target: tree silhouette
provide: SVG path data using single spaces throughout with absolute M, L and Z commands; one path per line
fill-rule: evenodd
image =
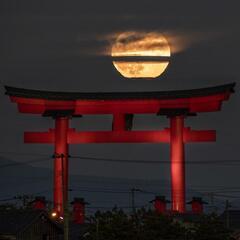
M 190 222 L 186 222 L 180 218 L 175 218 L 174 215 L 160 214 L 154 211 L 142 209 L 138 210 L 135 214 L 129 215 L 118 209 L 114 208 L 112 211 L 102 212 L 97 212 L 91 219 L 91 223 L 89 233 L 86 237 L 86 240 L 229 240 L 231 239 L 229 230 L 225 228 L 223 224 L 216 215 L 208 215 L 199 216 L 199 221 Z

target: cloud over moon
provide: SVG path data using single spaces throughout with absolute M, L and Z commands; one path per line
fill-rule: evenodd
M 218 35 L 213 33 L 199 32 L 195 32 L 191 31 L 185 32 L 175 30 L 163 31 L 140 31 L 133 30 L 129 31 L 119 31 L 111 33 L 89 34 L 87 33 L 79 35 L 77 41 L 78 45 L 78 49 L 76 52 L 77 55 L 82 54 L 90 56 L 111 56 L 112 52 L 112 46 L 116 41 L 120 34 L 126 37 L 121 37 L 118 41 L 121 45 L 125 52 L 126 52 L 128 48 L 134 48 L 134 44 L 138 43 L 137 44 L 140 49 L 144 47 L 145 50 L 150 49 L 155 49 L 164 48 L 164 42 L 161 42 L 159 37 L 163 35 L 166 38 L 171 49 L 171 54 L 176 54 L 184 51 L 188 49 L 201 43 L 201 44 L 213 39 L 220 37 Z M 127 37 L 125 35 L 129 33 L 133 33 Z M 140 44 L 145 41 L 144 45 Z

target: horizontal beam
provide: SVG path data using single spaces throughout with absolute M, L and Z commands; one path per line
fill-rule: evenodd
M 167 129 L 156 131 L 96 131 L 92 131 L 78 132 L 73 129 L 69 129 L 68 134 L 68 144 L 73 144 L 96 143 L 170 143 L 170 132 L 169 128 L 165 128 Z M 184 142 L 207 142 L 216 141 L 216 132 L 213 130 L 208 130 L 202 131 L 192 130 L 189 128 L 184 128 Z M 50 129 L 49 132 L 25 132 L 24 137 L 24 143 L 37 143 L 54 144 L 55 138 L 54 129 Z
M 105 100 L 96 100 L 92 99 L 86 100 L 75 100 L 67 101 L 40 99 L 36 99 L 16 97 L 11 97 L 12 101 L 17 103 L 19 112 L 23 113 L 42 114 L 46 112 L 53 111 L 72 111 L 74 115 L 101 114 L 156 114 L 165 109 L 187 109 L 189 113 L 208 112 L 219 111 L 221 108 L 222 101 L 229 99 L 230 93 L 221 93 L 216 95 L 208 96 L 198 96 L 186 98 L 166 99 L 143 99 L 127 99 Z
M 54 130 L 50 129 L 49 132 L 25 132 L 24 135 L 24 143 L 31 143 L 48 144 L 53 144 L 55 141 L 55 135 Z
M 70 144 L 86 143 L 168 143 L 170 139 L 170 137 L 169 130 L 164 130 L 160 131 L 112 131 L 86 132 L 69 132 L 68 139 L 68 140 Z
M 155 131 L 98 131 L 78 132 L 71 130 L 68 133 L 68 144 L 99 143 L 158 143 L 163 142 L 168 143 L 170 139 L 169 138 L 169 130 Z M 27 143 L 54 143 L 55 137 L 54 131 L 50 130 L 49 132 L 24 132 L 24 142 Z
M 215 142 L 216 140 L 216 131 L 214 130 L 192 130 L 189 128 L 185 128 L 184 131 L 184 142 Z

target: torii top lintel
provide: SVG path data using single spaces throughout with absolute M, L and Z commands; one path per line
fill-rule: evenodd
M 167 115 L 169 114 L 168 109 L 183 110 L 189 114 L 194 114 L 198 112 L 205 112 L 220 111 L 222 102 L 228 99 L 230 95 L 234 90 L 235 83 L 232 83 L 224 85 L 199 89 L 158 92 L 115 92 L 93 93 L 62 92 L 44 91 L 17 88 L 5 86 L 6 94 L 10 96 L 12 102 L 17 103 L 19 111 L 23 113 L 41 114 L 45 114 L 50 111 L 59 111 L 63 110 L 71 112 L 71 116 L 78 116 L 84 114 L 116 114 L 120 113 L 129 114 L 156 114 Z

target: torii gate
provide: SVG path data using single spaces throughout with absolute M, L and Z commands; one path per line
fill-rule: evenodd
M 63 200 L 67 199 L 68 183 L 68 144 L 97 143 L 170 143 L 171 169 L 171 189 L 172 211 L 185 212 L 185 168 L 184 145 L 189 142 L 204 142 L 216 140 L 216 134 L 214 130 L 192 130 L 184 126 L 184 119 L 188 116 L 196 116 L 197 113 L 206 112 L 220 111 L 222 102 L 228 100 L 230 96 L 234 91 L 235 83 L 223 85 L 214 87 L 190 90 L 186 90 L 162 92 L 140 92 L 94 93 L 84 93 L 56 92 L 32 90 L 17 88 L 6 86 L 6 94 L 10 96 L 11 101 L 17 103 L 19 112 L 23 113 L 40 114 L 43 116 L 52 116 L 55 120 L 55 128 L 51 129 L 47 132 L 25 132 L 24 137 L 24 143 L 33 143 L 54 144 L 55 148 L 54 175 L 54 210 L 61 214 L 63 213 Z M 86 114 L 109 114 L 113 115 L 112 131 L 83 131 L 79 132 L 69 127 L 69 123 L 72 117 L 78 117 Z M 170 120 L 170 127 L 159 131 L 132 131 L 133 118 L 134 114 L 154 114 L 167 116 Z

